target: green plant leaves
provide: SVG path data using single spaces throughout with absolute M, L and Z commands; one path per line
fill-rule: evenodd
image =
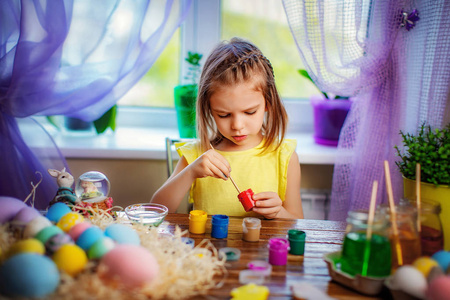
M 450 185 L 450 123 L 442 129 L 437 128 L 433 130 L 424 122 L 420 127 L 417 135 L 414 135 L 400 131 L 403 141 L 404 152 L 400 151 L 399 146 L 394 146 L 401 161 L 396 162 L 401 173 L 407 178 L 414 180 L 416 179 L 415 169 L 418 162 L 421 166 L 421 181 L 435 184 L 436 185 Z
M 98 119 L 93 122 L 97 133 L 100 134 L 107 130 L 109 128 L 110 128 L 114 131 L 116 127 L 117 104 L 113 106 Z
M 300 75 L 301 75 L 312 82 L 318 89 L 320 91 L 320 90 L 312 79 L 309 75 L 307 71 L 303 69 L 299 69 L 298 71 Z M 329 99 L 328 94 L 322 91 L 321 92 L 325 97 L 327 99 Z M 336 96 L 339 97 L 341 96 Z

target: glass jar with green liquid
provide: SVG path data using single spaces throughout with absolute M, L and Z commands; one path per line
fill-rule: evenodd
M 390 275 L 391 269 L 391 248 L 388 233 L 389 218 L 382 214 L 375 214 L 372 229 L 372 235 L 369 241 L 367 238 L 368 211 L 350 211 L 347 218 L 347 228 L 343 246 L 341 259 L 340 263 L 342 271 L 353 276 L 360 274 L 370 277 L 385 277 Z M 364 275 L 363 267 L 368 271 Z

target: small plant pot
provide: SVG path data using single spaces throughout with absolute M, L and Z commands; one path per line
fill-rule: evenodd
M 352 101 L 343 99 L 335 100 L 326 99 L 323 95 L 315 95 L 310 98 L 311 104 L 313 106 L 314 116 L 314 139 L 317 144 L 336 147 L 338 143 L 340 132 L 352 104 Z
M 196 116 L 197 85 L 181 85 L 174 88 L 174 95 L 175 105 L 177 116 L 177 121 L 180 138 L 196 138 L 196 124 L 195 120 Z
M 77 135 L 86 136 L 94 135 L 96 134 L 93 122 L 87 122 L 77 118 L 69 117 L 65 116 L 64 121 L 63 132 L 69 135 L 74 135 L 79 136 Z

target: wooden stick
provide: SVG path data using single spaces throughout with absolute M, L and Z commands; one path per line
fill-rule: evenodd
M 373 183 L 372 191 L 369 210 L 367 227 L 366 234 L 366 242 L 364 254 L 364 259 L 362 271 L 361 275 L 363 276 L 367 276 L 371 247 L 371 241 L 373 228 L 373 224 L 375 209 L 376 199 L 377 195 L 378 181 L 375 180 Z
M 416 192 L 417 212 L 417 228 L 420 235 L 421 229 L 421 167 L 419 163 L 417 163 L 416 166 Z
M 234 181 L 231 176 L 231 173 L 229 177 L 232 183 L 240 195 L 241 191 L 240 190 Z M 215 150 L 211 143 L 210 144 L 211 149 Z M 225 177 L 227 176 L 223 173 Z
M 387 160 L 385 160 L 384 163 L 385 176 L 388 196 L 390 209 L 390 217 L 392 225 L 393 230 L 394 240 L 397 256 L 398 265 L 400 266 L 403 265 L 402 251 L 399 239 L 399 235 L 396 218 L 396 211 L 393 196 L 392 184 L 390 175 L 389 164 Z

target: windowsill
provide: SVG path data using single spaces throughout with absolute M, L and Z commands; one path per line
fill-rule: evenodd
M 83 136 L 60 132 L 50 125 L 43 125 L 53 138 L 63 155 L 67 158 L 100 159 L 136 159 L 165 160 L 165 137 L 171 137 L 175 138 L 179 137 L 176 125 L 176 116 L 173 109 L 155 109 L 147 111 L 140 109 L 122 109 L 118 115 L 116 132 L 110 131 L 100 135 Z M 327 165 L 334 164 L 337 148 L 319 145 L 314 142 L 312 131 L 312 112 L 308 102 L 294 102 L 284 101 L 289 115 L 289 121 L 290 127 L 285 138 L 292 138 L 297 140 L 297 152 L 301 164 L 310 164 Z M 22 132 L 32 146 L 39 146 L 39 141 L 33 141 L 32 131 L 21 126 Z M 37 117 L 41 124 L 47 123 L 44 117 Z
M 54 140 L 60 149 L 63 155 L 68 158 L 113 159 L 146 159 L 165 160 L 165 138 L 169 136 L 174 138 L 178 137 L 178 130 L 167 128 L 163 130 L 155 128 L 144 128 L 122 127 L 117 129 L 114 133 L 109 133 L 98 136 L 84 137 L 67 135 L 59 133 L 54 136 Z M 297 151 L 299 158 L 301 164 L 334 164 L 336 152 L 336 148 L 318 145 L 314 141 L 312 133 L 288 133 L 286 138 L 293 138 L 298 141 Z

